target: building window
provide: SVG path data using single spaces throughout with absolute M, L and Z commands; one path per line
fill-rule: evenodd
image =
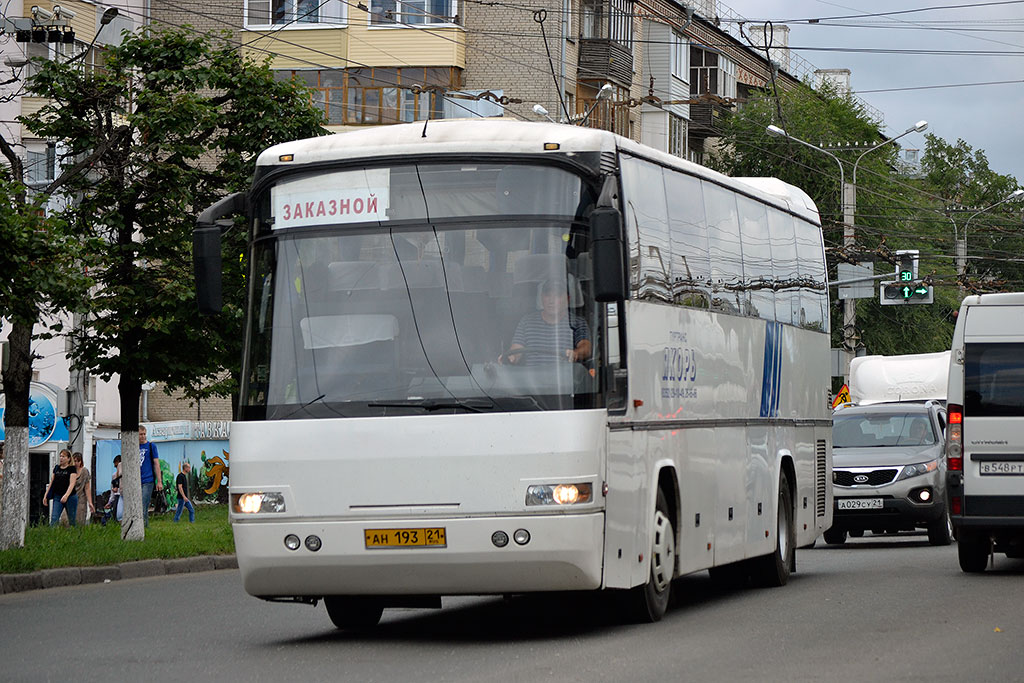
M 345 13 L 345 0 L 247 0 L 245 13 L 246 21 L 246 28 L 265 27 L 281 27 L 288 25 L 298 27 L 321 24 L 335 25 L 344 23 Z
M 685 122 L 681 116 L 669 113 L 669 137 L 668 152 L 679 157 L 684 157 L 684 153 L 686 132 Z
M 371 0 L 369 4 L 370 10 L 370 24 L 375 25 L 392 25 L 397 24 L 412 25 L 435 24 L 450 24 L 457 23 L 457 9 L 456 0 Z
M 582 15 L 581 38 L 586 39 L 609 39 L 628 47 L 632 47 L 633 27 L 633 14 L 634 10 L 632 0 L 584 0 L 582 8 Z
M 630 99 L 630 89 L 615 85 L 612 98 L 600 101 L 596 100 L 597 94 L 603 83 L 596 83 L 580 82 L 577 87 L 576 110 L 576 115 L 582 119 L 583 115 L 589 111 L 589 115 L 582 125 L 593 128 L 611 131 L 623 136 L 630 137 L 631 133 L 629 117 L 629 108 L 622 105 Z
M 461 71 L 451 67 L 429 67 L 391 68 L 376 67 L 329 70 L 275 70 L 277 80 L 297 80 L 311 89 L 314 105 L 323 112 L 326 125 L 386 124 L 444 117 L 444 91 L 456 90 L 460 87 Z
M 688 42 L 684 36 L 673 31 L 672 34 L 672 42 L 670 43 L 671 53 L 670 57 L 671 63 L 671 74 L 683 81 L 687 80 L 688 74 L 688 55 L 689 53 Z
M 24 175 L 26 183 L 48 183 L 54 181 L 56 168 L 55 145 L 51 142 L 42 150 L 27 149 L 24 170 Z
M 737 90 L 737 67 L 736 63 L 720 54 L 695 46 L 690 47 L 690 79 L 691 95 L 714 94 L 723 97 L 735 98 Z

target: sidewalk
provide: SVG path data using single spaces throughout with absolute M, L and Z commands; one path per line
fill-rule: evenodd
M 106 583 L 117 580 L 237 568 L 237 561 L 234 555 L 207 556 L 169 559 L 154 559 L 122 563 L 114 565 L 92 567 L 47 569 L 29 573 L 15 574 L 0 574 L 0 594 L 13 593 L 64 586 L 69 586 L 94 583 Z

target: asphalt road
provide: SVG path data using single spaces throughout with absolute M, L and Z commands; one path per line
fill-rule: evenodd
M 237 570 L 120 581 L 0 596 L 0 681 L 305 681 L 607 681 L 1024 681 L 1024 562 L 997 556 L 995 571 L 969 576 L 959 572 L 955 547 L 931 548 L 922 536 L 867 537 L 839 546 L 819 546 L 798 552 L 799 572 L 780 589 L 723 589 L 713 584 L 705 572 L 681 579 L 674 587 L 678 596 L 664 621 L 651 625 L 619 625 L 611 618 L 607 601 L 588 596 L 446 598 L 441 610 L 387 610 L 379 628 L 358 635 L 334 630 L 323 607 L 264 603 L 243 594 Z

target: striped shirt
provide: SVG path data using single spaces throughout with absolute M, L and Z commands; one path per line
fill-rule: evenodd
M 554 356 L 563 356 L 566 349 L 575 349 L 579 342 L 590 339 L 590 330 L 584 318 L 570 312 L 567 317 L 561 318 L 553 324 L 546 323 L 542 316 L 542 312 L 538 311 L 527 315 L 520 321 L 513 335 L 512 343 L 531 349 L 543 351 L 551 350 L 552 356 L 548 356 L 542 353 L 536 354 L 526 354 L 522 362 L 528 365 L 536 365 L 550 363 Z

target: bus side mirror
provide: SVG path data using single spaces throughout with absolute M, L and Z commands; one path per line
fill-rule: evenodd
M 244 212 L 247 199 L 246 193 L 235 193 L 220 200 L 205 210 L 198 216 L 193 235 L 193 259 L 196 288 L 196 296 L 199 312 L 204 315 L 219 314 L 223 307 L 222 282 L 221 232 L 232 224 L 230 220 L 222 220 L 231 215 Z
M 624 243 L 622 231 L 622 215 L 617 209 L 609 207 L 598 207 L 591 214 L 594 297 L 599 302 L 614 302 L 623 300 L 625 296 Z
M 199 312 L 204 315 L 220 314 L 223 305 L 222 290 L 221 232 L 219 226 L 195 228 L 193 234 L 193 255 L 196 289 L 196 296 Z

